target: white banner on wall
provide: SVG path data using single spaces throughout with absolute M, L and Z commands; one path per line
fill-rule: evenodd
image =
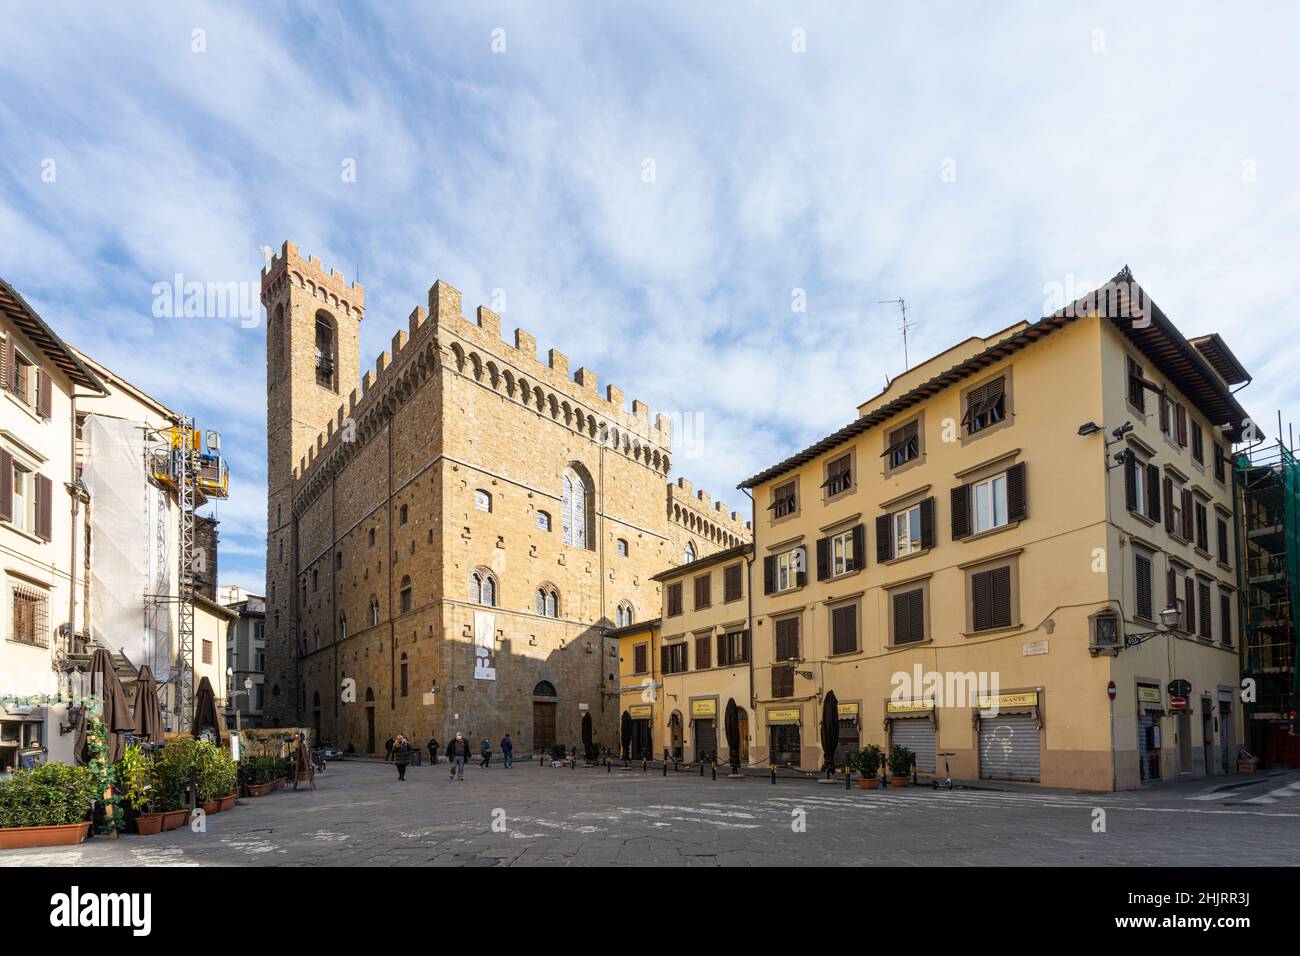
M 495 615 L 489 612 L 474 611 L 475 679 L 484 680 L 496 680 L 494 657 Z

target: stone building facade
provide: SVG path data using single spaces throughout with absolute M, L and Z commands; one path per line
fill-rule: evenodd
M 747 521 L 683 480 L 671 483 L 670 422 L 610 385 L 598 393 L 595 374 L 584 367 L 570 373 L 567 357 L 553 349 L 539 362 L 535 338 L 521 329 L 503 342 L 499 316 L 480 306 L 472 323 L 463 318 L 460 293 L 440 280 L 376 362 L 359 381 L 358 325 L 364 315 L 364 290 L 286 243 L 262 275 L 262 299 L 268 318 L 267 714 L 269 723 L 313 725 L 324 739 L 370 753 L 398 731 L 423 744 L 431 731 L 442 742 L 459 730 L 472 740 L 510 735 L 521 753 L 552 744 L 580 745 L 583 717 L 589 713 L 597 742 L 617 743 L 617 648 L 604 632 L 658 611 L 660 596 L 656 572 L 750 540 Z

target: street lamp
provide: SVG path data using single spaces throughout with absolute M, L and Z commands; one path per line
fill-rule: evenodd
M 1160 635 L 1169 633 L 1177 628 L 1180 618 L 1180 610 L 1176 604 L 1171 604 L 1158 612 L 1162 627 L 1156 630 L 1125 635 L 1124 642 L 1126 646 L 1135 647 L 1152 638 Z

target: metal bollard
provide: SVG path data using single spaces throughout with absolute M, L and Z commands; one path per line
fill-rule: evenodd
M 646 758 L 643 757 L 643 774 L 647 772 L 647 762 Z
M 608 754 L 605 759 L 606 769 L 607 767 L 607 773 L 612 773 L 612 764 L 609 757 L 608 758 Z
M 668 765 L 666 759 L 663 764 L 663 776 L 666 778 L 667 774 Z
M 700 776 L 702 779 L 704 775 L 705 765 L 702 759 L 699 764 L 700 770 Z
M 539 767 L 545 768 L 545 753 L 539 755 Z
M 845 766 L 845 781 L 846 791 L 851 789 L 851 766 Z
M 776 783 L 776 767 L 774 763 L 770 765 L 771 782 L 774 786 Z
M 717 778 L 717 762 L 715 758 L 712 762 L 712 778 L 715 782 Z

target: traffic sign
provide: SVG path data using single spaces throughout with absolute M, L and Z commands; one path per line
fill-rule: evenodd
M 1177 696 L 1171 696 L 1170 701 L 1171 710 L 1179 711 L 1184 710 L 1187 705 L 1187 700 L 1185 697 Z
M 1108 683 L 1107 690 L 1107 694 L 1110 700 L 1115 700 L 1117 691 L 1115 682 L 1113 680 Z
M 1182 679 L 1171 680 L 1168 686 L 1168 691 L 1171 696 L 1185 698 L 1190 696 L 1191 686 L 1189 681 Z

